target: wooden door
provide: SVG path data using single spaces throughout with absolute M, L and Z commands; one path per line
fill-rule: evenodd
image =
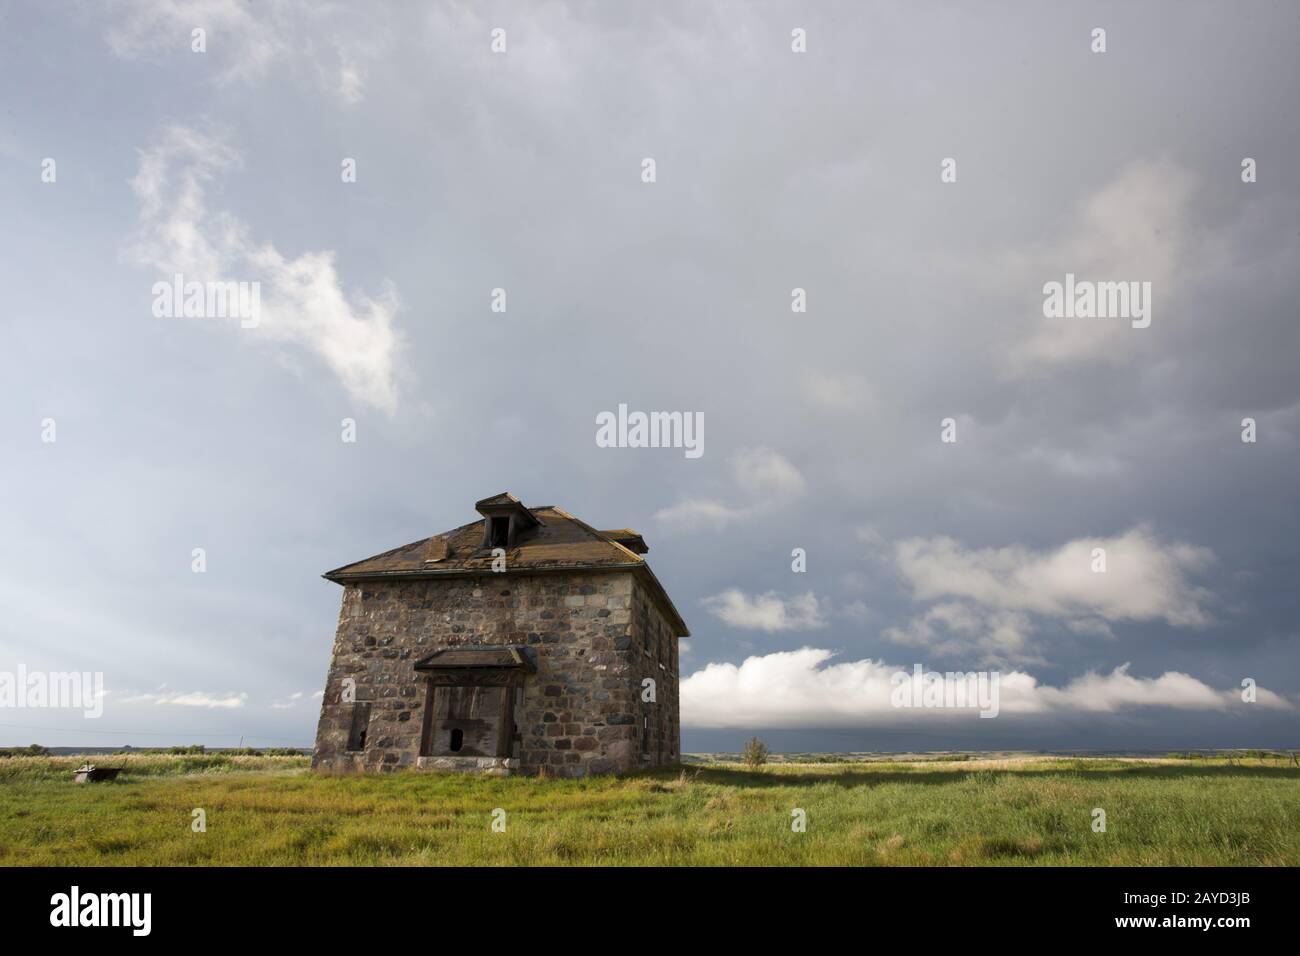
M 421 750 L 425 755 L 442 756 L 497 756 L 500 751 L 506 695 L 509 689 L 503 686 L 432 686 L 432 705 L 426 732 L 426 741 Z

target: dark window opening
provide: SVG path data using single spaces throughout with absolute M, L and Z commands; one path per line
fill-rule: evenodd
M 453 752 L 459 752 L 463 746 L 463 731 L 459 727 L 451 730 L 449 749 Z
M 366 739 L 371 707 L 370 702 L 353 704 L 352 717 L 347 746 L 348 751 L 361 751 L 365 749 Z
M 489 528 L 489 546 L 493 548 L 507 548 L 509 544 L 509 529 L 510 519 L 506 517 L 491 517 Z

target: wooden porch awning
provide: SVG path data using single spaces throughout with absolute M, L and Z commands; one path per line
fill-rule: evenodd
M 461 645 L 438 650 L 415 663 L 414 670 L 422 672 L 445 673 L 462 673 L 472 671 L 517 671 L 523 673 L 535 673 L 536 668 L 522 647 L 507 645 Z

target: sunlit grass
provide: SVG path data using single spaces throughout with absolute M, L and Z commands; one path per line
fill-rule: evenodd
M 0 865 L 480 865 L 1027 865 L 1300 865 L 1300 770 L 1277 758 L 1177 760 L 1016 758 L 773 765 L 756 772 L 721 763 L 628 776 L 574 780 L 502 779 L 415 773 L 374 776 L 334 776 L 308 773 L 305 758 L 131 755 L 99 761 L 129 770 L 115 783 L 75 785 L 70 774 L 83 758 L 0 757 Z M 792 810 L 806 811 L 807 832 L 791 832 Z M 1106 811 L 1106 833 L 1092 831 L 1094 807 Z M 190 829 L 196 807 L 206 811 L 206 833 Z M 506 832 L 492 831 L 492 811 L 505 810 Z

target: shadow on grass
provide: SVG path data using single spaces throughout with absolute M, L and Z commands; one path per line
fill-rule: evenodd
M 689 778 L 704 784 L 744 788 L 796 787 L 827 783 L 849 788 L 898 783 L 932 786 L 941 786 L 976 781 L 992 783 L 1004 778 L 1018 779 L 1060 776 L 1076 776 L 1088 780 L 1109 780 L 1260 779 L 1300 781 L 1300 768 L 1267 765 L 1203 766 L 1137 765 L 1120 769 L 1109 767 L 1092 769 L 1083 765 L 1039 768 L 1030 766 L 1010 770 L 970 768 L 866 771 L 857 769 L 795 773 L 732 767 L 689 766 L 684 768 Z M 665 768 L 638 773 L 632 776 L 660 780 L 675 779 L 682 770 Z

